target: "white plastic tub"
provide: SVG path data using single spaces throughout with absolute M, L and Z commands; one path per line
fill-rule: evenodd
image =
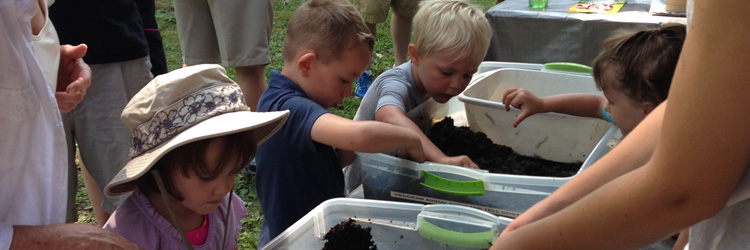
M 379 249 L 465 249 L 488 248 L 511 220 L 496 216 L 480 211 L 465 207 L 449 205 L 425 205 L 409 203 L 344 198 L 326 200 L 267 244 L 263 249 L 322 249 L 325 242 L 323 238 L 329 229 L 335 225 L 352 217 L 360 225 L 364 227 L 370 227 L 374 242 Z
M 613 125 L 601 119 L 579 117 L 556 113 L 540 113 L 528 117 L 514 129 L 513 123 L 521 110 L 513 108 L 508 112 L 502 102 L 502 97 L 506 90 L 512 87 L 519 87 L 527 89 L 539 97 L 568 93 L 586 93 L 598 95 L 603 95 L 597 89 L 591 76 L 523 69 L 505 68 L 487 72 L 476 77 L 465 91 L 458 96 L 458 100 L 464 103 L 466 111 L 466 117 L 471 130 L 484 132 L 494 143 L 511 147 L 516 152 L 522 155 L 536 157 L 563 163 L 584 162 L 591 151 Z

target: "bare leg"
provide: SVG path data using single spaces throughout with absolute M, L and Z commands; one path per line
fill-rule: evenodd
M 366 23 L 366 27 L 367 26 L 369 30 L 371 35 L 375 38 L 377 33 L 377 24 L 371 23 Z M 370 70 L 370 65 L 372 62 L 371 60 L 371 63 L 367 65 L 365 71 Z
M 87 170 L 84 164 L 80 159 L 80 156 L 76 156 L 79 157 L 80 168 L 82 173 L 85 186 L 89 199 L 94 211 L 95 216 L 97 220 L 98 226 L 103 226 L 107 221 L 111 214 L 105 211 L 102 207 L 102 194 L 97 184 L 93 178 Z
M 265 90 L 267 85 L 265 77 L 265 65 L 254 65 L 250 66 L 236 67 L 236 80 L 242 90 L 243 94 L 248 105 L 252 111 L 256 111 L 259 98 Z
M 391 17 L 391 32 L 394 48 L 394 62 L 395 66 L 405 63 L 407 60 L 408 50 L 408 46 L 410 42 L 411 37 L 412 25 L 412 18 L 403 17 L 394 13 Z

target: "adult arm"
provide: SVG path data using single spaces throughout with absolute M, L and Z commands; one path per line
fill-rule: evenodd
M 554 192 L 547 198 L 534 205 L 511 223 L 502 234 L 504 234 L 530 223 L 555 213 L 575 202 L 609 182 L 646 164 L 654 152 L 662 123 L 664 104 L 656 109 L 638 125 L 641 129 L 632 132 L 620 142 L 617 146 L 587 169 Z
M 328 113 L 320 116 L 315 122 L 312 127 L 311 136 L 314 141 L 328 145 L 341 150 L 345 150 L 370 153 L 386 152 L 398 150 L 401 156 L 414 161 L 421 162 L 425 161 L 423 150 L 418 135 L 412 131 L 408 129 L 377 121 L 355 121 L 335 115 L 335 114 Z
M 514 127 L 528 117 L 537 113 L 554 112 L 568 114 L 577 116 L 588 117 L 603 119 L 602 114 L 602 110 L 607 103 L 606 98 L 597 95 L 580 93 L 563 94 L 548 96 L 540 98 L 529 91 L 522 88 L 514 87 L 507 90 L 503 95 L 502 101 L 505 105 L 506 111 L 510 111 L 511 106 L 522 110 L 514 122 Z
M 750 50 L 746 46 L 750 33 L 749 29 L 737 29 L 735 24 L 750 22 L 750 6 L 730 0 L 707 1 L 697 0 L 690 30 L 675 73 L 668 104 L 664 107 L 662 128 L 654 154 L 645 165 L 607 183 L 559 212 L 505 234 L 495 242 L 492 249 L 631 249 L 645 246 L 713 215 L 721 210 L 736 187 L 750 160 L 750 132 L 747 128 L 750 118 L 741 114 L 750 109 L 750 75 L 746 74 L 746 65 L 750 65 Z M 645 129 L 640 125 L 633 132 Z
M 71 249 L 140 249 L 139 247 L 120 236 L 95 226 L 86 224 L 65 224 L 61 225 L 37 226 L 13 226 L 13 238 L 9 249 L 58 249 L 62 250 Z
M 396 106 L 392 105 L 385 105 L 378 110 L 376 114 L 376 120 L 397 126 L 409 129 L 418 135 L 423 149 L 426 160 L 446 164 L 461 166 L 469 168 L 478 168 L 477 164 L 472 161 L 469 157 L 464 155 L 452 157 L 447 156 L 435 145 L 429 139 L 414 122 L 405 115 L 403 110 Z

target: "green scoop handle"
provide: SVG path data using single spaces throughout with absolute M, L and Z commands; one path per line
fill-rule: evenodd
M 479 180 L 471 181 L 459 181 L 447 179 L 433 174 L 429 172 L 422 170 L 421 172 L 425 182 L 419 183 L 423 186 L 440 192 L 456 195 L 463 196 L 478 196 L 485 195 L 486 192 L 483 181 Z
M 465 233 L 452 231 L 447 229 L 441 228 L 429 222 L 423 218 L 420 218 L 420 222 L 418 230 L 420 235 L 425 238 L 450 245 L 455 246 L 469 248 L 489 248 L 495 240 L 495 234 L 491 231 L 471 233 Z

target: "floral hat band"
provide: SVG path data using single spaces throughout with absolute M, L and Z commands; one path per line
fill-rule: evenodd
M 239 111 L 250 111 L 250 108 L 245 104 L 243 95 L 240 89 L 237 85 L 229 85 L 217 88 L 211 88 L 191 94 L 163 109 L 156 112 L 152 119 L 137 126 L 131 131 L 131 146 L 129 155 L 131 159 L 140 155 L 144 152 L 165 141 L 170 139 L 176 134 L 207 118 L 225 113 Z

